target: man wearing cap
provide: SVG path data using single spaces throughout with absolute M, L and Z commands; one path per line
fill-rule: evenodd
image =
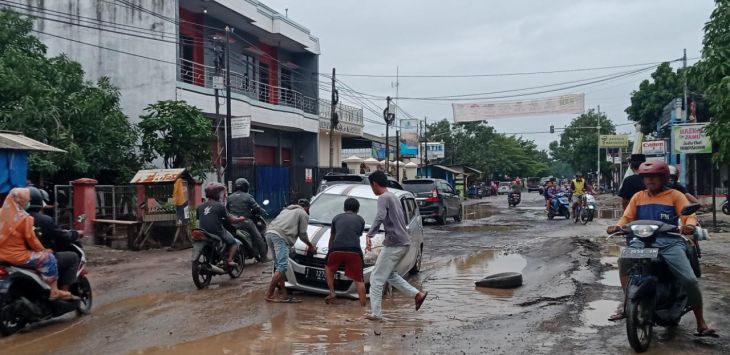
M 645 189 L 645 186 L 642 179 L 637 172 L 641 164 L 647 160 L 644 154 L 632 154 L 629 160 L 629 164 L 633 173 L 634 174 L 625 178 L 622 183 L 619 191 L 619 195 L 622 199 L 622 208 L 625 210 L 634 194 Z

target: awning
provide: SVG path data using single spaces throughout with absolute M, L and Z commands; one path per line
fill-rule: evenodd
M 65 151 L 40 142 L 25 136 L 18 132 L 10 131 L 0 131 L 0 149 L 14 150 L 35 151 L 58 152 L 66 153 Z
M 439 165 L 434 165 L 432 166 L 454 174 L 463 174 L 463 173 L 459 171 L 445 166 Z

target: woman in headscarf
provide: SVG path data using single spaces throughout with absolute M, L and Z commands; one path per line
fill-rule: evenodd
M 75 299 L 73 295 L 67 291 L 59 290 L 57 286 L 58 272 L 57 263 L 52 251 L 46 250 L 37 238 L 34 231 L 34 219 L 25 211 L 30 202 L 30 191 L 25 188 L 15 188 L 8 194 L 0 211 L 0 261 L 20 267 L 36 269 L 51 288 L 49 299 Z

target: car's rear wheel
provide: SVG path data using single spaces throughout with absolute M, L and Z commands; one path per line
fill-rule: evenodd
M 447 223 L 446 219 L 447 217 L 447 211 L 446 207 L 443 207 L 441 210 L 441 214 L 436 219 L 438 224 L 442 225 L 446 225 Z
M 462 219 L 462 212 L 463 214 L 462 206 L 460 206 L 458 210 L 458 213 L 453 217 L 455 222 L 460 222 Z
M 421 244 L 418 250 L 416 258 L 416 261 L 414 265 L 409 272 L 411 274 L 416 274 L 420 272 L 421 268 L 422 260 L 423 248 L 423 244 Z

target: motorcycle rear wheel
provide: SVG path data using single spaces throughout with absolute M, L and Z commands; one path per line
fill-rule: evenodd
M 206 270 L 205 265 L 207 265 L 210 261 L 205 254 L 208 249 L 207 246 L 197 257 L 196 259 L 192 261 L 192 275 L 193 281 L 196 287 L 200 289 L 207 287 L 210 283 L 213 275 L 210 271 Z
M 93 298 L 91 286 L 88 280 L 85 276 L 80 276 L 74 290 L 73 294 L 77 296 L 81 299 L 79 306 L 76 311 L 78 316 L 88 315 L 91 311 L 93 300 Z
M 651 310 L 645 308 L 648 302 L 636 301 L 630 301 L 626 306 L 626 326 L 628 339 L 631 346 L 636 352 L 644 352 L 648 350 L 650 346 L 653 333 L 653 323 L 651 319 L 646 319 L 646 314 L 651 314 Z
M 727 215 L 730 215 L 730 204 L 727 203 L 722 206 L 722 212 Z
M 582 224 L 585 225 L 592 219 L 590 214 L 592 212 L 586 209 L 582 209 L 580 215 L 580 219 Z
M 5 305 L 0 311 L 0 333 L 6 336 L 12 335 L 25 327 L 26 323 L 22 320 L 20 316 L 13 311 L 13 304 L 9 305 Z
M 245 263 L 245 257 L 244 252 L 240 247 L 235 255 L 233 260 L 236 264 L 237 266 L 233 268 L 229 268 L 229 269 L 228 273 L 231 279 L 234 279 L 240 277 L 243 271 Z

